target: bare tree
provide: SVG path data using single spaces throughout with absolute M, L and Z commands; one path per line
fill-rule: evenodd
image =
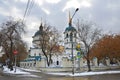
M 56 54 L 56 49 L 58 48 L 55 48 L 59 45 L 58 42 L 59 44 L 60 35 L 56 29 L 51 27 L 52 26 L 48 26 L 46 23 L 43 27 L 42 23 L 39 30 L 40 31 L 39 40 L 40 41 L 39 46 L 41 48 L 44 55 L 46 58 L 47 64 L 49 67 L 52 62 L 52 56 L 55 52 Z
M 0 36 L 1 34 L 0 38 L 1 36 L 1 40 L 0 45 L 7 56 L 8 60 L 9 58 L 9 63 L 8 67 L 12 70 L 13 70 L 13 66 L 14 60 L 13 50 L 17 49 L 16 46 L 15 42 L 16 43 L 17 42 L 22 43 L 23 42 L 21 38 L 21 34 L 26 31 L 24 29 L 25 25 L 21 22 L 23 21 L 17 20 L 19 21 L 13 20 L 9 20 L 7 21 L 1 25 Z
M 100 35 L 101 31 L 101 30 L 97 28 L 96 29 L 96 25 L 89 22 L 87 22 L 81 21 L 80 23 L 78 19 L 78 22 L 76 26 L 77 26 L 78 34 L 78 38 L 80 42 L 81 40 L 84 44 L 84 56 L 87 61 L 88 71 L 91 71 L 90 62 L 90 55 L 89 57 L 90 50 L 93 45 L 99 38 L 101 34 Z

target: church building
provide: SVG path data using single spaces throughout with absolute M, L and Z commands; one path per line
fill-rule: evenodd
M 64 47 L 64 49 L 62 53 L 63 54 L 57 55 L 53 55 L 52 58 L 53 62 L 49 67 L 72 67 L 72 60 L 73 56 L 75 58 L 77 54 L 76 47 L 77 43 L 78 45 L 77 30 L 75 28 L 74 26 L 73 28 L 72 21 L 70 14 L 69 15 L 69 19 L 68 28 L 67 26 L 64 32 L 63 31 L 64 37 L 64 46 L 60 46 L 63 47 Z M 39 46 L 40 36 L 40 35 L 44 33 L 42 32 L 43 26 L 41 22 L 41 24 L 38 31 L 36 32 L 32 38 L 33 38 L 33 41 L 32 42 L 34 47 L 31 47 L 29 51 L 29 56 L 24 60 L 20 62 L 20 66 L 24 68 L 37 68 L 44 67 L 48 67 L 46 61 L 46 60 L 45 56 L 44 56 L 42 51 Z M 74 63 L 75 66 L 78 64 Z

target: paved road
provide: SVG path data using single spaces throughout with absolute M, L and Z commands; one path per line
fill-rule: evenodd
M 109 74 L 108 76 L 108 74 L 93 76 L 89 76 L 79 77 L 75 77 L 63 76 L 59 76 L 47 75 L 42 73 L 32 72 L 33 75 L 37 75 L 37 77 L 35 77 L 27 75 L 10 75 L 12 76 L 8 75 L 4 75 L 0 74 L 0 80 L 120 80 L 120 74 Z
M 47 75 L 41 74 L 43 75 L 36 73 L 34 74 L 38 75 L 42 75 L 40 76 L 44 77 L 45 80 L 120 80 L 120 74 L 107 74 L 101 75 L 91 76 L 77 77 L 63 76 L 59 76 Z
M 34 77 L 27 75 L 0 75 L 0 80 L 46 80 L 41 77 Z
M 115 75 L 110 74 L 108 75 L 101 75 L 93 76 L 89 76 L 85 77 L 87 76 L 83 77 L 66 77 L 54 78 L 50 78 L 47 80 L 120 80 L 120 74 L 113 74 Z

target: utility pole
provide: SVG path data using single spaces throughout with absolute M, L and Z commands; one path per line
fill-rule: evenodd
M 72 59 L 72 73 L 74 76 L 74 60 L 73 47 L 73 31 L 75 30 L 72 30 L 70 34 L 71 47 L 71 51 Z M 72 18 L 70 18 L 70 22 L 69 25 L 72 26 L 72 20 L 74 16 L 79 9 L 80 8 L 77 8 L 72 16 Z

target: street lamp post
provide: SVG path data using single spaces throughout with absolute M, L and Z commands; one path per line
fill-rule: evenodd
M 71 47 L 71 51 L 72 59 L 72 73 L 74 76 L 74 61 L 73 48 L 73 29 L 70 34 Z M 70 23 L 72 26 L 72 20 L 74 16 L 79 9 L 80 8 L 77 8 L 74 13 L 70 19 Z
M 70 37 L 71 45 L 71 49 L 72 61 L 72 73 L 74 76 L 74 61 L 73 48 L 73 33 L 70 33 Z

